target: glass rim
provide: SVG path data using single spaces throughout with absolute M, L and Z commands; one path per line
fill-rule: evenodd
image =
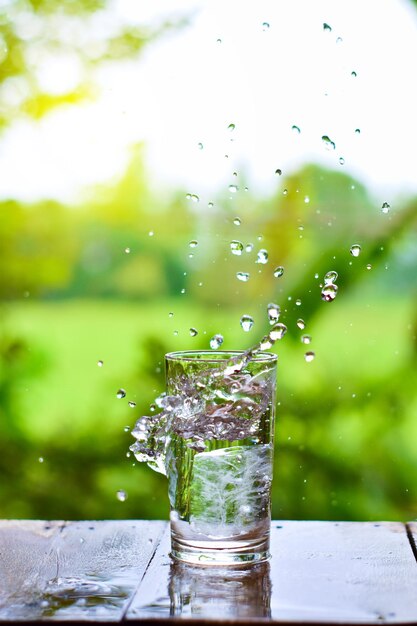
M 231 358 L 240 356 L 245 354 L 247 351 L 239 350 L 232 350 L 228 351 L 222 350 L 217 351 L 207 350 L 185 350 L 181 351 L 173 351 L 165 354 L 165 360 L 172 361 L 176 360 L 182 362 L 207 362 L 220 363 L 229 361 Z M 265 362 L 277 362 L 278 358 L 276 354 L 269 352 L 261 352 L 256 354 L 252 360 L 252 362 L 260 363 Z

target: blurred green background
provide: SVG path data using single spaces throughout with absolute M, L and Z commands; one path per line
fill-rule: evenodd
M 168 506 L 166 480 L 126 454 L 133 440 L 128 431 L 164 388 L 164 353 L 171 350 L 207 348 L 212 334 L 223 333 L 225 349 L 246 349 L 268 330 L 266 307 L 270 301 L 279 303 L 289 332 L 275 349 L 279 355 L 276 455 L 272 516 L 292 519 L 413 519 L 417 508 L 416 457 L 417 273 L 417 197 L 405 197 L 387 214 L 383 214 L 369 190 L 348 174 L 311 163 L 277 177 L 276 191 L 262 196 L 249 190 L 233 196 L 221 188 L 209 208 L 187 196 L 187 189 L 157 191 L 148 179 L 144 144 L 135 144 L 124 175 L 95 187 L 75 204 L 52 199 L 27 202 L 11 197 L 0 200 L 0 511 L 3 518 L 167 518 Z M 68 45 L 81 57 L 86 81 L 63 95 L 44 94 L 27 59 L 32 37 L 21 26 L 22 15 L 46 26 L 41 37 L 44 46 L 63 46 L 59 28 L 49 29 L 53 20 L 80 24 L 107 5 L 104 1 L 15 0 L 1 6 L 1 78 L 3 91 L 23 80 L 26 86 L 17 106 L 12 99 L 1 106 L 0 119 L 4 132 L 19 118 L 32 119 L 35 124 L 58 106 L 76 106 L 94 90 L 90 74 L 98 65 L 132 58 L 153 47 L 153 41 L 185 27 L 189 16 L 163 21 L 153 28 L 121 27 L 91 52 L 74 37 Z M 337 270 L 339 293 L 333 303 L 322 302 L 320 284 L 328 270 Z M 254 246 L 240 257 L 230 253 L 230 241 L 235 239 Z M 241 314 L 251 314 L 256 322 L 249 333 L 242 332 Z M 268 264 L 255 263 L 260 247 L 269 251 Z M 251 272 L 247 284 L 235 279 L 238 271 Z M 358 258 L 349 253 L 352 243 L 362 246 Z M 308 348 L 317 354 L 309 364 L 303 356 Z M 306 332 L 313 338 L 309 346 L 300 341 Z M 118 388 L 126 389 L 126 399 L 116 399 Z M 277 265 L 285 267 L 283 276 L 273 276 Z M 247 183 L 241 174 L 236 181 L 242 191 Z M 305 332 L 296 327 L 298 317 L 306 322 Z M 197 337 L 190 336 L 190 327 L 198 329 Z

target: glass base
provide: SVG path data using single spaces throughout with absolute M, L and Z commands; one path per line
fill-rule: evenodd
M 231 541 L 223 540 L 206 542 L 205 540 L 200 542 L 183 540 L 177 536 L 171 535 L 171 551 L 170 555 L 175 559 L 188 563 L 204 565 L 220 565 L 222 566 L 264 562 L 270 558 L 269 547 L 269 537 L 265 537 L 256 539 L 241 541 Z

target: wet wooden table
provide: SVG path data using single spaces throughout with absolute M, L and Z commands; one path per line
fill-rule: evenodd
M 415 540 L 417 536 L 417 524 L 412 523 L 276 522 L 272 524 L 271 562 L 239 568 L 201 567 L 171 562 L 169 555 L 169 529 L 166 522 L 132 521 L 68 522 L 18 521 L 0 521 L 0 622 L 11 624 L 48 621 L 72 623 L 91 622 L 109 623 L 120 622 L 133 626 L 137 623 L 163 623 L 179 621 L 224 623 L 265 622 L 279 624 L 417 624 L 417 570 Z

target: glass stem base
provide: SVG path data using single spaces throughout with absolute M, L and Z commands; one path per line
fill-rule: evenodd
M 178 535 L 171 535 L 171 556 L 175 559 L 186 562 L 196 564 L 219 565 L 235 565 L 267 561 L 270 557 L 269 548 L 269 537 L 266 537 L 242 541 L 203 541 L 199 542 L 195 541 L 188 541 L 178 537 Z

